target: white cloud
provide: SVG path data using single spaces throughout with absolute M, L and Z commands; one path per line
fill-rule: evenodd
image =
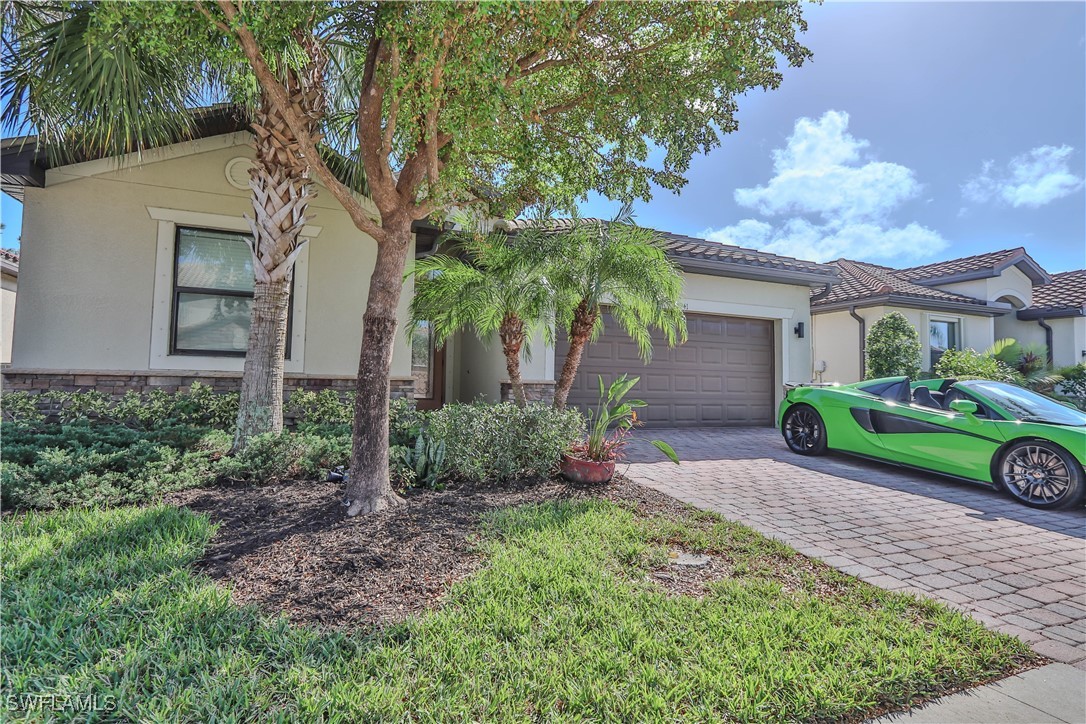
M 708 228 L 700 232 L 699 236 L 708 240 L 725 244 L 747 247 L 756 247 L 766 242 L 773 232 L 773 228 L 771 224 L 753 219 L 745 219 L 734 225 L 715 230 Z
M 1079 191 L 1083 186 L 1083 178 L 1072 173 L 1069 163 L 1074 151 L 1073 146 L 1041 146 L 1013 158 L 1005 168 L 998 168 L 993 161 L 986 161 L 982 166 L 981 172 L 962 186 L 963 198 L 976 203 L 998 201 L 1016 207 L 1036 208 Z
M 948 246 L 938 232 L 915 223 L 895 228 L 888 217 L 905 202 L 917 197 L 923 188 L 910 168 L 897 164 L 866 158 L 869 141 L 848 134 L 849 114 L 830 110 L 817 119 L 799 118 L 784 148 L 772 151 L 774 176 L 765 185 L 735 190 L 735 202 L 767 216 L 789 216 L 778 225 L 755 219 L 745 219 L 727 227 L 705 230 L 701 235 L 710 240 L 741 245 L 817 261 L 826 261 L 842 257 L 891 259 L 898 258 L 921 259 Z
M 776 229 L 770 224 L 752 219 L 745 219 L 734 225 L 715 230 L 707 229 L 700 235 L 708 240 L 758 249 L 769 252 L 821 262 L 833 260 L 841 257 L 922 259 L 945 248 L 947 243 L 936 231 L 914 223 L 898 228 L 888 228 L 872 223 L 816 224 L 802 218 L 792 218 Z
M 845 112 L 828 111 L 818 120 L 803 118 L 798 120 L 785 148 L 773 151 L 775 176 L 766 185 L 735 190 L 735 199 L 738 204 L 770 216 L 787 213 L 816 214 L 827 220 L 868 220 L 881 218 L 907 200 L 916 196 L 921 188 L 911 169 L 897 164 L 874 161 L 863 162 L 861 153 L 870 144 L 847 133 L 849 117 Z

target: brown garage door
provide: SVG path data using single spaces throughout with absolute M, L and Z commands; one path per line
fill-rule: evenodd
M 584 410 L 597 404 L 599 374 L 608 383 L 624 373 L 642 378 L 630 395 L 649 403 L 639 414 L 649 426 L 690 426 L 769 425 L 773 424 L 773 334 L 771 321 L 687 313 L 688 340 L 685 344 L 669 349 L 659 334 L 653 334 L 653 358 L 647 366 L 639 358 L 636 344 L 607 316 L 603 335 L 586 348 L 568 403 Z M 559 341 L 556 351 L 556 377 L 560 372 L 569 348 L 565 339 Z

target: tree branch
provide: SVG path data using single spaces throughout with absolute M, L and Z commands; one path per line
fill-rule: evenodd
M 233 28 L 231 34 L 236 37 L 263 91 L 282 115 L 299 145 L 311 168 L 348 213 L 357 228 L 373 237 L 380 244 L 387 236 L 383 229 L 366 211 L 354 196 L 352 191 L 337 178 L 322 159 L 303 121 L 294 110 L 284 86 L 274 75 L 252 33 L 244 22 L 238 22 L 238 9 L 231 0 L 217 0 L 218 5 Z

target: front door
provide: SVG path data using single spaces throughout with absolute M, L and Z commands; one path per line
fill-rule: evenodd
M 432 410 L 440 407 L 444 404 L 445 372 L 445 347 L 435 348 L 431 325 L 427 322 L 419 322 L 412 336 L 412 373 L 414 384 L 416 407 L 421 410 Z

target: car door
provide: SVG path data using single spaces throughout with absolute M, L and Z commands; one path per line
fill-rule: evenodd
M 931 470 L 978 480 L 988 480 L 991 458 L 1005 440 L 996 423 L 982 414 L 976 416 L 922 406 L 918 404 L 903 402 L 886 406 L 871 413 L 871 422 L 890 460 Z

